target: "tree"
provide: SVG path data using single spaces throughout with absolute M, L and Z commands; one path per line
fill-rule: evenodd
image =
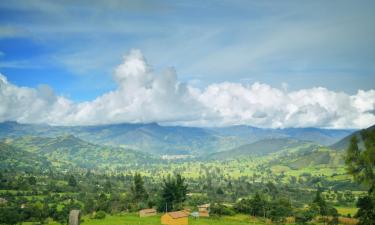
M 310 208 L 308 209 L 300 210 L 296 212 L 295 219 L 296 223 L 299 224 L 305 225 L 306 224 L 313 219 L 316 215 L 316 213 Z
M 94 211 L 95 209 L 95 203 L 93 198 L 91 197 L 87 197 L 85 198 L 84 209 L 85 213 L 90 213 Z
M 318 208 L 319 212 L 320 215 L 322 216 L 326 216 L 327 214 L 327 208 L 328 210 L 327 204 L 323 197 L 321 196 L 321 192 L 322 192 L 320 188 L 318 188 L 316 194 L 315 199 L 314 197 L 313 203 L 315 203 Z
M 138 202 L 147 200 L 148 199 L 148 195 L 144 186 L 144 182 L 140 174 L 138 173 L 136 173 L 133 177 L 133 185 L 131 186 L 131 190 L 133 198 L 134 201 L 138 203 Z
M 95 217 L 94 215 L 94 219 L 104 219 L 106 217 L 106 213 L 105 212 L 100 210 L 101 211 L 96 212 Z
M 72 187 L 76 187 L 77 186 L 77 182 L 74 176 L 72 175 L 70 175 L 68 181 L 68 185 Z
M 373 196 L 368 195 L 358 199 L 357 206 L 359 209 L 356 215 L 357 218 L 358 216 L 359 221 L 358 225 L 374 225 L 375 223 L 375 200 Z
M 269 210 L 268 216 L 272 221 L 272 222 L 277 224 L 281 224 L 285 223 L 286 219 L 286 217 L 290 216 L 292 213 L 292 207 L 290 201 L 287 199 L 278 199 L 278 200 L 271 203 L 270 212 Z
M 108 193 L 111 192 L 112 186 L 112 185 L 109 179 L 107 179 L 104 185 L 104 191 Z
M 269 194 L 272 198 L 274 201 L 276 197 L 276 196 L 278 193 L 277 187 L 271 182 L 268 182 L 266 186 L 266 189 Z
M 360 134 L 362 138 L 364 149 L 359 149 L 357 136 L 353 136 L 350 141 L 350 144 L 347 150 L 345 158 L 345 162 L 347 167 L 348 173 L 351 174 L 358 183 L 365 184 L 368 186 L 368 195 L 358 199 L 357 206 L 359 209 L 356 216 L 358 217 L 359 221 L 358 225 L 375 225 L 375 129 L 368 129 L 366 130 L 362 130 Z
M 254 216 L 260 216 L 265 217 L 266 215 L 266 211 L 268 203 L 267 202 L 265 198 L 258 193 L 257 192 L 251 200 L 250 203 L 250 214 Z
M 215 203 L 210 206 L 210 214 L 219 216 L 226 215 L 234 215 L 235 213 L 232 209 L 227 206 L 224 205 L 219 203 Z
M 239 213 L 250 214 L 251 214 L 251 199 L 242 199 L 234 205 L 234 210 Z
M 173 180 L 169 177 L 164 181 L 161 197 L 162 199 L 159 205 L 159 210 L 162 211 L 170 211 L 174 209 L 173 205 L 175 197 L 175 185 Z
M 31 185 L 35 185 L 37 182 L 37 181 L 35 177 L 36 176 L 30 176 L 28 179 L 29 184 Z
M 216 194 L 220 195 L 224 195 L 224 192 L 222 188 L 220 187 L 216 190 Z
M 335 208 L 331 207 L 328 209 L 328 213 L 331 217 L 331 219 L 328 223 L 328 225 L 338 225 L 339 223 L 339 216 L 338 212 Z
M 183 203 L 186 199 L 187 189 L 187 185 L 185 183 L 185 178 L 184 178 L 179 174 L 176 175 L 175 188 L 175 200 L 174 198 L 175 204 L 179 204 Z
M 0 224 L 16 224 L 22 221 L 21 215 L 19 213 L 17 209 L 18 208 L 12 207 L 0 207 Z
M 173 210 L 180 209 L 182 208 L 182 204 L 186 199 L 187 190 L 188 186 L 185 184 L 185 180 L 181 175 L 177 174 L 175 179 L 172 179 L 169 175 L 167 179 L 164 179 L 162 192 L 161 195 L 161 199 L 159 203 L 159 211 L 165 211 L 163 210 L 169 211 Z
M 369 193 L 373 193 L 375 186 L 375 129 L 371 130 L 372 131 L 364 130 L 361 133 L 361 134 L 365 149 L 361 151 L 358 146 L 358 139 L 355 135 L 351 138 L 349 146 L 346 153 L 345 162 L 347 166 L 348 173 L 352 175 L 357 182 L 368 185 L 369 189 Z
M 99 196 L 97 203 L 97 210 L 101 210 L 106 212 L 110 212 L 110 203 L 106 194 L 102 193 Z

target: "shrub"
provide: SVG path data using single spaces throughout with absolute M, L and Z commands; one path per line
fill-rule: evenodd
M 295 216 L 295 222 L 298 224 L 306 224 L 314 218 L 315 214 L 312 210 L 301 210 L 297 212 Z
M 96 212 L 96 213 L 94 217 L 94 219 L 104 219 L 106 217 L 106 213 L 103 211 L 100 211 Z
M 214 203 L 216 204 L 212 204 L 210 208 L 210 212 L 211 214 L 220 216 L 225 215 L 234 215 L 235 213 L 232 209 L 227 206 L 224 205 L 219 203 Z

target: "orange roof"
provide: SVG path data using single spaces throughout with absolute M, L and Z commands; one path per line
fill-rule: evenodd
M 188 217 L 188 214 L 186 212 L 182 211 L 177 211 L 173 212 L 168 212 L 169 215 L 174 219 L 182 218 L 184 217 Z

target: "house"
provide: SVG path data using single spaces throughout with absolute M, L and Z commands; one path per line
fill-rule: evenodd
M 205 204 L 197 206 L 198 207 L 199 217 L 209 217 L 209 210 L 210 204 Z
M 190 215 L 183 211 L 177 211 L 173 212 L 168 212 L 164 214 L 161 218 L 161 224 L 168 225 L 188 225 L 188 216 Z
M 184 208 L 182 211 L 189 215 L 190 215 L 191 211 L 192 210 L 188 208 Z
M 147 217 L 156 215 L 156 210 L 152 208 L 148 208 L 150 209 L 143 209 L 139 211 L 139 216 L 142 217 Z

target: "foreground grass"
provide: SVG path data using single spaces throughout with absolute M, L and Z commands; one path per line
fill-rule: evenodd
M 84 225 L 161 225 L 160 218 L 162 214 L 154 216 L 141 218 L 135 213 L 131 214 L 125 213 L 127 214 L 112 215 L 108 215 L 103 219 L 92 219 L 88 216 L 83 216 L 81 224 Z M 213 217 L 207 218 L 201 218 L 195 219 L 189 216 L 189 225 L 264 225 L 272 223 L 267 223 L 259 218 L 249 217 L 248 215 L 238 214 L 234 216 Z M 353 225 L 357 223 L 356 219 L 344 218 L 339 218 L 340 224 Z M 50 220 L 45 224 L 52 225 L 61 225 L 54 221 Z M 25 222 L 21 225 L 33 225 L 38 223 L 29 222 Z M 319 224 L 323 224 L 315 222 L 313 224 Z M 292 225 L 291 223 L 286 225 Z
M 155 225 L 160 224 L 160 214 L 156 216 L 141 218 L 136 214 L 126 214 L 122 215 L 116 215 L 112 216 L 108 214 L 105 219 L 99 220 L 95 219 L 91 219 L 88 217 L 83 217 L 84 221 L 81 225 Z M 263 225 L 266 224 L 256 219 L 252 219 L 248 216 L 244 215 L 237 215 L 233 216 L 229 216 L 217 218 L 204 218 L 194 219 L 189 216 L 189 225 L 249 225 Z

